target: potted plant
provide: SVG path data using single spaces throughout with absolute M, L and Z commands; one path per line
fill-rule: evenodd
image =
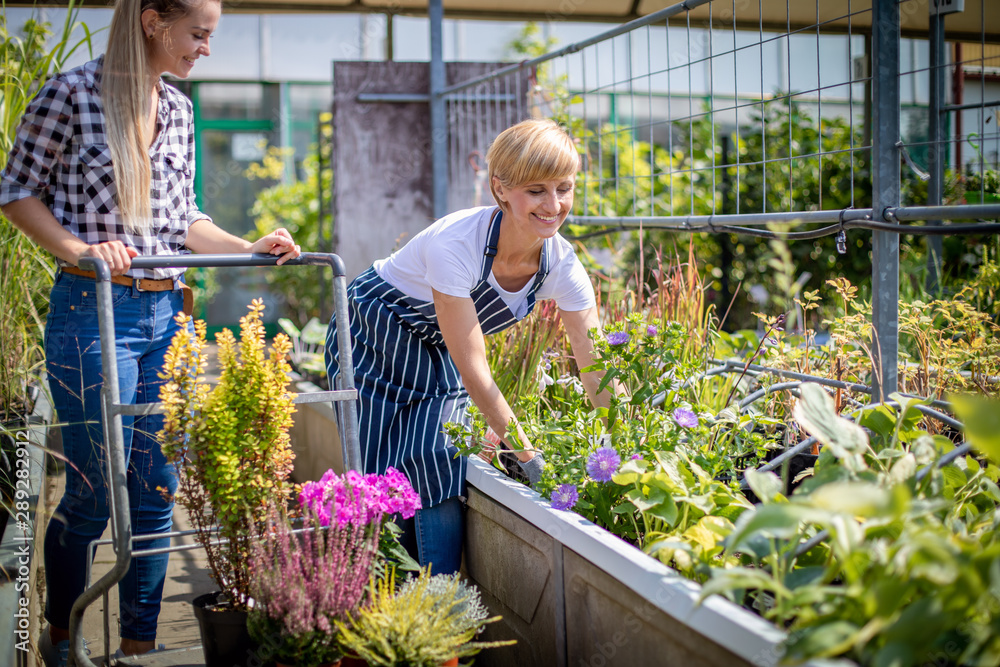
M 272 511 L 266 538 L 253 546 L 251 558 L 251 590 L 255 603 L 248 620 L 250 635 L 282 664 L 309 667 L 338 664 L 343 652 L 333 622 L 346 620 L 348 614 L 360 603 L 376 563 L 383 523 L 390 514 L 398 513 L 404 518 L 411 518 L 420 506 L 419 496 L 404 476 L 390 467 L 384 475 L 362 475 L 352 470 L 341 476 L 330 470 L 317 482 L 306 482 L 298 499 L 303 517 L 302 530 L 294 531 L 286 513 L 277 508 Z M 394 542 L 391 533 L 384 539 Z
M 484 648 L 512 645 L 515 641 L 479 642 L 474 640 L 486 623 L 497 621 L 500 617 L 488 618 L 475 587 L 465 583 L 456 575 L 431 575 L 428 568 L 420 570 L 418 576 L 407 581 L 397 591 L 395 570 L 390 570 L 387 577 L 371 581 L 369 602 L 353 613 L 348 621 L 337 621 L 336 625 L 343 647 L 372 667 L 438 667 L 458 664 L 458 658 L 475 655 Z
M 207 664 L 231 666 L 254 656 L 246 626 L 246 615 L 250 602 L 250 557 L 252 545 L 266 533 L 268 506 L 285 504 L 294 490 L 289 478 L 293 459 L 288 432 L 292 422 L 294 394 L 290 394 L 287 357 L 291 344 L 283 334 L 276 335 L 269 355 L 265 354 L 264 327 L 260 318 L 265 305 L 258 298 L 249 307 L 249 313 L 240 320 L 240 341 L 227 329 L 216 335 L 221 376 L 214 388 L 202 377 L 207 366 L 205 322 L 199 321 L 179 332 L 171 343 L 162 375 L 166 382 L 160 391 L 166 420 L 160 436 L 164 454 L 177 468 L 179 479 L 177 500 L 188 513 L 199 543 L 206 549 L 209 567 L 220 590 L 195 599 Z M 177 316 L 185 326 L 192 320 L 182 314 Z

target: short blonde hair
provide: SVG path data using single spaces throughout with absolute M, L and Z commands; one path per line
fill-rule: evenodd
M 523 121 L 505 130 L 493 141 L 486 155 L 489 185 L 494 198 L 501 207 L 506 208 L 497 195 L 494 184 L 495 176 L 504 188 L 511 188 L 530 183 L 575 175 L 580 167 L 580 158 L 573 140 L 567 132 L 552 120 L 531 119 Z

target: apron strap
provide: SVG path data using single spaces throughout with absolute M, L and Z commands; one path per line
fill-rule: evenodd
M 484 249 L 484 256 L 480 281 L 486 281 L 492 269 L 493 259 L 497 254 L 497 245 L 499 240 L 500 230 L 500 224 L 502 220 L 502 210 L 498 208 L 491 218 L 490 226 L 488 232 L 488 237 L 486 245 Z

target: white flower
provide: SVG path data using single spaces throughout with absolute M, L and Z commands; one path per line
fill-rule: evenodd
M 580 379 L 574 376 L 567 374 L 555 381 L 557 385 L 570 387 L 576 394 L 581 395 L 585 393 L 585 389 Z
M 539 391 L 544 392 L 547 387 L 556 383 L 554 379 L 546 373 L 542 372 L 540 368 L 538 373 Z

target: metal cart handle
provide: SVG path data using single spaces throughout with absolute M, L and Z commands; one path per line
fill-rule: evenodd
M 270 254 L 254 253 L 252 254 L 195 254 L 148 256 L 140 256 L 132 259 L 131 266 L 138 269 L 167 268 L 276 266 L 279 256 Z M 302 253 L 298 258 L 287 261 L 282 266 L 308 265 L 313 266 L 330 266 L 333 270 L 334 277 L 346 277 L 346 271 L 342 260 L 338 255 L 330 253 Z M 110 280 L 110 273 L 106 264 L 101 258 L 85 257 L 79 261 L 80 268 L 95 271 L 99 280 Z

